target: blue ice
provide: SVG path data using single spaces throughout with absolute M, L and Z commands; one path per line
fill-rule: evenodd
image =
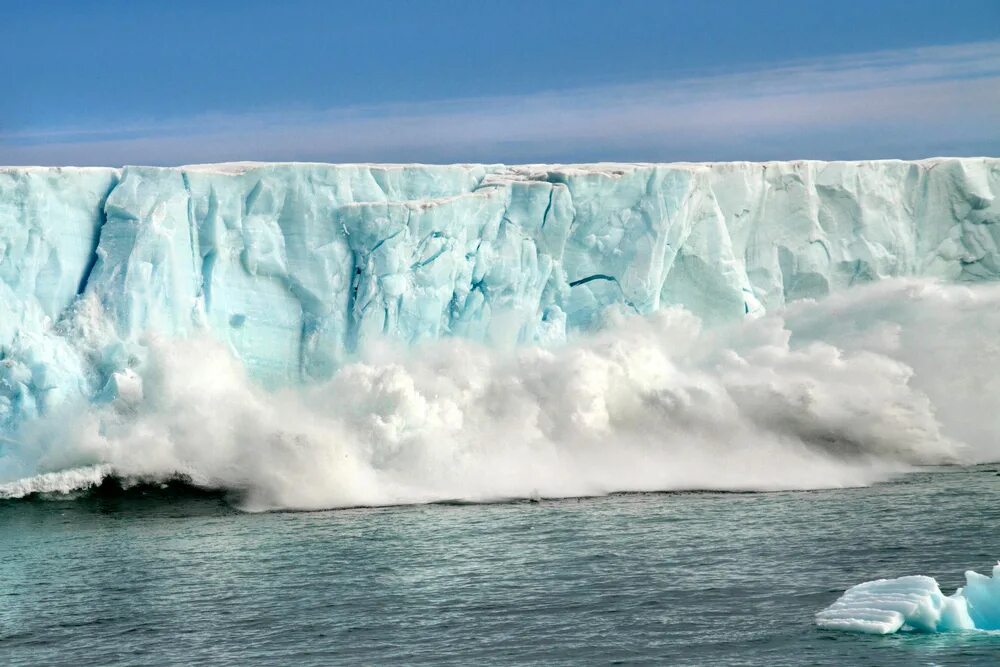
M 992 577 L 969 571 L 965 573 L 966 585 L 949 596 L 944 595 L 935 579 L 927 576 L 906 576 L 894 579 L 884 579 L 862 583 L 847 590 L 835 603 L 817 614 L 816 621 L 819 628 L 875 634 L 889 634 L 897 632 L 926 632 L 931 633 L 966 630 L 1000 630 L 1000 563 L 993 568 Z

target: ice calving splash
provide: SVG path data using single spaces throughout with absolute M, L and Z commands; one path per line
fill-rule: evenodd
M 330 380 L 305 387 L 268 391 L 247 377 L 245 367 L 217 341 L 154 340 L 140 386 L 101 407 L 88 406 L 24 426 L 2 460 L 6 495 L 72 488 L 73 476 L 38 473 L 75 470 L 81 485 L 91 484 L 98 470 L 138 479 L 161 479 L 181 472 L 198 484 L 244 490 L 247 509 L 339 507 L 460 499 L 486 501 L 516 497 L 593 495 L 617 491 L 688 489 L 778 490 L 865 485 L 916 465 L 996 459 L 994 439 L 961 441 L 949 435 L 992 400 L 991 420 L 998 419 L 997 395 L 948 395 L 950 422 L 938 421 L 932 397 L 938 386 L 951 393 L 974 367 L 1000 368 L 1000 353 L 980 341 L 1000 326 L 1000 284 L 969 287 L 886 281 L 832 300 L 798 303 L 783 313 L 705 331 L 691 313 L 671 308 L 646 317 L 612 313 L 605 328 L 560 346 L 499 351 L 471 341 L 431 341 L 414 349 L 387 347 L 338 371 Z M 958 340 L 962 352 L 937 368 L 923 356 Z M 845 319 L 856 322 L 857 332 L 838 332 L 838 347 L 815 337 Z M 918 358 L 936 373 L 918 378 L 910 365 Z M 881 314 L 864 325 L 859 317 L 873 311 Z M 919 317 L 923 311 L 937 312 L 940 319 Z
M 85 485 L 106 473 L 155 478 L 180 472 L 203 484 L 245 489 L 254 507 L 314 507 L 675 488 L 808 488 L 868 483 L 913 464 L 996 459 L 998 296 L 998 162 L 987 158 L 901 162 L 684 165 L 496 166 L 243 165 L 238 167 L 0 170 L 0 494 L 13 495 Z
M 817 614 L 816 623 L 820 628 L 874 634 L 888 634 L 898 632 L 924 632 L 931 633 L 968 630 L 1000 630 L 1000 563 L 993 567 L 992 577 L 969 571 L 965 572 L 966 584 L 950 596 L 944 595 L 935 579 L 927 576 L 910 576 L 866 582 L 849 588 L 835 603 Z

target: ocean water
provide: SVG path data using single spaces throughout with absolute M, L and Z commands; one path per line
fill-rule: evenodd
M 868 579 L 920 573 L 935 576 L 948 591 L 961 584 L 964 569 L 988 570 L 1000 554 L 1000 473 L 995 465 L 960 468 L 931 468 L 868 487 L 803 492 L 623 494 L 604 497 L 490 504 L 438 504 L 312 512 L 245 513 L 231 497 L 174 484 L 121 491 L 112 487 L 82 495 L 0 501 L 0 665 L 128 665 L 595 664 L 746 665 L 1000 665 L 1000 635 L 983 632 L 931 635 L 866 636 L 817 630 L 812 617 L 851 585 Z

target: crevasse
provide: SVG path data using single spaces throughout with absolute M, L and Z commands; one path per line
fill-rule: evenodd
M 127 390 L 142 364 L 149 336 L 180 337 L 206 333 L 223 342 L 264 385 L 279 386 L 324 379 L 375 340 L 408 344 L 455 335 L 497 346 L 561 342 L 575 332 L 599 327 L 603 309 L 615 305 L 644 314 L 679 303 L 710 323 L 753 316 L 797 298 L 814 297 L 890 276 L 928 276 L 956 282 L 1000 278 L 1000 160 L 973 158 L 918 161 L 583 165 L 579 166 L 235 164 L 171 168 L 129 167 L 122 169 L 0 168 L 0 430 L 9 430 L 70 400 L 106 401 Z

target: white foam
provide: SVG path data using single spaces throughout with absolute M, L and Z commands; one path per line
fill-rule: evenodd
M 978 434 L 961 425 L 972 413 L 959 407 L 966 400 L 987 422 L 1000 412 L 1000 396 L 961 382 L 963 375 L 1000 371 L 1000 351 L 981 345 L 981 338 L 1000 329 L 1000 286 L 956 287 L 917 281 L 890 281 L 725 328 L 705 331 L 692 314 L 673 308 L 644 318 L 611 313 L 605 329 L 554 348 L 530 347 L 504 351 L 463 340 L 436 341 L 407 350 L 385 345 L 316 386 L 270 392 L 248 379 L 244 366 L 221 345 L 208 340 L 153 341 L 141 388 L 103 408 L 90 407 L 27 425 L 0 460 L 0 478 L 30 480 L 5 487 L 7 496 L 59 485 L 37 482 L 38 473 L 96 464 L 125 477 L 162 478 L 184 473 L 198 484 L 247 490 L 247 508 L 318 508 L 436 501 L 591 495 L 611 492 L 686 489 L 765 490 L 826 488 L 869 484 L 925 463 L 972 462 L 999 458 L 995 438 L 962 441 L 955 433 Z M 947 397 L 933 392 L 938 381 L 947 388 Z M 940 411 L 931 394 L 951 407 Z
M 65 494 L 99 485 L 103 479 L 113 472 L 112 467 L 108 465 L 91 465 L 83 467 L 39 474 L 0 484 L 0 498 L 20 498 L 34 494 L 47 494 L 60 493 Z

